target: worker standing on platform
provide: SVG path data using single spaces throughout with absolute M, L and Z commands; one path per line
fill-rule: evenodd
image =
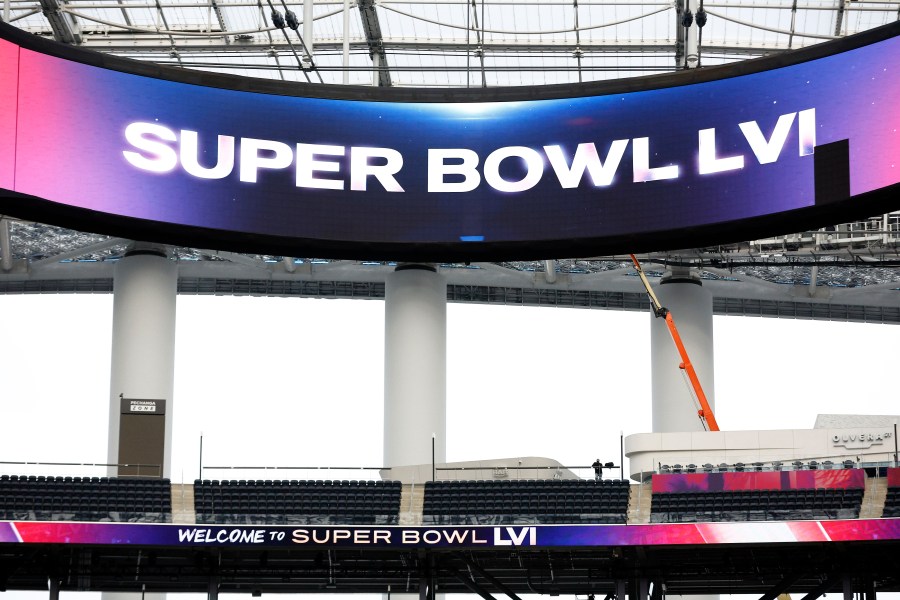
M 595 480 L 600 481 L 602 478 L 602 469 L 603 467 L 598 457 L 591 465 L 594 469 L 595 475 Z

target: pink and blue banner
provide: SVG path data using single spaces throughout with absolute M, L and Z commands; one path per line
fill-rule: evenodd
M 361 548 L 388 547 L 566 547 L 734 544 L 900 540 L 900 519 L 862 519 L 857 520 L 623 525 L 549 525 L 527 526 L 417 527 L 387 526 L 206 526 L 163 524 L 41 522 L 0 522 L 0 543 L 19 544 L 70 544 L 190 547 L 357 547 Z
M 866 473 L 861 469 L 843 469 L 839 470 L 812 470 L 790 471 L 700 473 L 654 474 L 652 478 L 652 493 L 716 492 L 721 491 L 766 490 L 824 489 L 864 489 Z

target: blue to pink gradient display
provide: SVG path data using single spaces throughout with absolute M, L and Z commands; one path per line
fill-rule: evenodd
M 0 522 L 0 543 L 111 544 L 201 547 L 247 546 L 266 547 L 390 547 L 495 547 L 502 546 L 563 547 L 788 543 L 803 542 L 844 542 L 900 539 L 900 519 L 862 519 L 858 520 L 626 525 L 578 525 L 491 527 L 342 527 L 304 526 L 289 527 L 245 526 L 206 526 L 118 523 Z
M 0 112 L 0 188 L 13 189 L 14 183 L 16 136 L 18 61 L 19 50 L 17 46 L 0 39 L 0 107 L 4 107 Z
M 120 216 L 216 230 L 302 239 L 374 243 L 518 242 L 591 239 L 647 233 L 737 221 L 815 205 L 812 146 L 849 139 L 851 194 L 856 195 L 900 182 L 900 38 L 896 37 L 825 58 L 749 75 L 684 86 L 612 95 L 533 101 L 482 103 L 391 103 L 276 96 L 189 85 L 98 68 L 42 54 L 0 40 L 0 187 L 61 204 Z
M 652 478 L 652 490 L 654 494 L 660 493 L 710 492 L 744 490 L 781 490 L 826 488 L 831 489 L 863 489 L 865 485 L 865 471 L 861 469 L 849 469 L 845 470 L 815 470 L 792 471 L 701 473 L 654 474 Z

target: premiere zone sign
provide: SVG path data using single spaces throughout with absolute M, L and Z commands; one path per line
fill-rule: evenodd
M 149 66 L 51 43 L 0 23 L 0 140 L 0 213 L 139 239 L 273 253 L 306 250 L 318 256 L 397 259 L 450 260 L 596 255 L 599 251 L 623 251 L 737 241 L 792 228 L 819 226 L 839 216 L 858 218 L 900 207 L 900 24 L 894 23 L 870 32 L 777 57 L 691 73 L 618 82 L 510 90 L 426 91 L 265 83 L 237 78 Z M 833 144 L 846 144 L 844 157 L 818 168 L 820 174 L 838 173 L 844 184 L 816 183 L 816 163 Z M 825 189 L 846 184 L 848 189 L 823 201 Z

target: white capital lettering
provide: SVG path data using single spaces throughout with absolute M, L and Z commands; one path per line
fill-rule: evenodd
M 404 529 L 401 535 L 401 544 L 418 544 L 419 540 L 419 535 L 418 531 L 414 530 Z
M 515 533 L 515 529 L 511 527 L 506 527 L 507 531 L 511 539 L 512 545 L 516 546 L 520 546 L 524 541 L 529 531 L 529 527 L 523 527 L 518 534 Z
M 243 182 L 256 183 L 259 168 L 272 169 L 282 169 L 290 166 L 293 159 L 293 152 L 287 144 L 275 141 L 251 138 L 242 138 L 240 146 L 240 180 Z M 272 156 L 261 156 L 260 151 L 266 152 Z
M 484 166 L 484 176 L 487 183 L 493 188 L 503 192 L 519 192 L 527 190 L 535 186 L 541 179 L 543 172 L 543 160 L 539 153 L 531 148 L 520 146 L 512 146 L 498 149 L 493 152 L 486 158 Z M 499 173 L 499 167 L 504 159 L 518 157 L 524 161 L 526 169 L 524 177 L 518 181 L 508 181 L 502 178 Z
M 715 128 L 704 129 L 699 131 L 699 174 L 703 175 L 708 174 L 722 172 L 731 170 L 742 169 L 744 165 L 744 159 L 743 155 L 738 155 L 729 157 L 717 158 L 715 135 Z
M 799 134 L 799 152 L 800 156 L 813 155 L 816 144 L 816 132 L 815 109 L 808 109 L 799 112 L 798 124 Z
M 474 151 L 466 149 L 428 149 L 428 192 L 468 192 L 477 188 L 481 181 L 477 168 L 479 161 L 478 155 Z M 445 182 L 445 175 L 463 175 L 463 181 L 452 183 Z M 446 164 L 447 158 L 462 161 L 457 164 Z
M 508 539 L 504 539 L 501 534 L 502 530 L 500 527 L 495 527 L 493 531 L 494 531 L 494 546 L 509 546 L 513 543 Z
M 336 529 L 333 533 L 333 542 L 336 543 L 340 542 L 341 540 L 350 539 L 351 535 L 351 531 L 344 529 Z
M 601 161 L 594 143 L 583 143 L 578 145 L 570 168 L 567 164 L 560 145 L 545 146 L 544 150 L 562 188 L 566 189 L 575 188 L 579 186 L 586 168 L 595 186 L 607 186 L 611 184 L 628 144 L 628 140 L 614 140 L 611 145 L 605 161 Z
M 314 171 L 335 173 L 339 171 L 340 167 L 339 163 L 333 161 L 315 160 L 315 155 L 338 156 L 343 156 L 346 149 L 342 146 L 307 144 L 297 143 L 297 155 L 296 182 L 297 187 L 339 190 L 344 189 L 344 182 L 340 180 L 315 178 Z
M 350 189 L 356 191 L 365 191 L 368 176 L 374 176 L 387 192 L 400 192 L 404 191 L 394 177 L 401 169 L 403 165 L 403 157 L 397 150 L 386 148 L 351 147 L 351 184 Z M 383 159 L 386 164 L 376 165 L 369 164 L 369 158 Z
M 679 169 L 678 165 L 673 165 L 651 168 L 649 165 L 649 138 L 633 138 L 632 143 L 633 165 L 633 182 L 646 182 L 667 179 L 676 179 L 679 175 Z
M 159 140 L 173 142 L 177 140 L 176 133 L 164 126 L 151 123 L 137 122 L 128 125 L 125 130 L 125 137 L 129 144 L 144 152 L 123 151 L 123 155 L 130 164 L 143 170 L 159 173 L 164 173 L 170 171 L 178 165 L 178 157 L 174 149 Z
M 769 164 L 777 161 L 783 148 L 795 117 L 797 113 L 791 113 L 780 116 L 769 140 L 765 139 L 756 120 L 738 124 L 760 164 Z
M 186 172 L 196 177 L 206 179 L 220 179 L 226 177 L 232 173 L 234 166 L 234 156 L 235 144 L 234 137 L 221 135 L 217 136 L 217 161 L 215 166 L 209 168 L 199 165 L 199 154 L 198 133 L 190 130 L 181 130 L 180 159 L 183 167 Z

